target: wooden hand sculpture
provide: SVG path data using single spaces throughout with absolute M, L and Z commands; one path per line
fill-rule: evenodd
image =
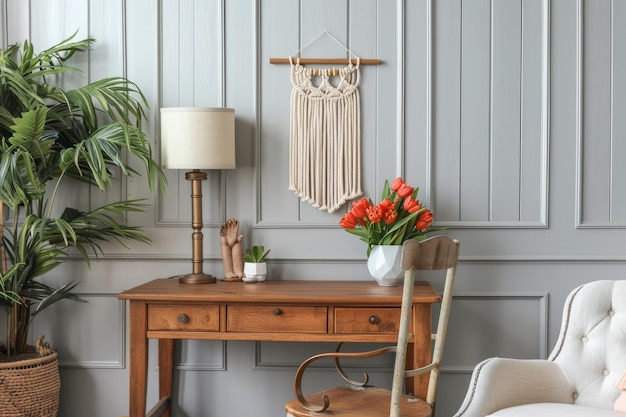
M 220 228 L 220 235 L 222 258 L 224 264 L 225 276 L 224 281 L 240 281 L 243 276 L 243 252 L 241 242 L 243 239 L 243 235 L 238 235 L 239 231 L 239 222 L 235 219 L 228 219 Z

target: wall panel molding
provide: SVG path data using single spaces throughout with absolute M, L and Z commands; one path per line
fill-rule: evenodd
M 45 323 L 41 327 L 40 322 L 49 316 L 43 316 L 34 321 L 32 334 L 50 334 L 50 339 L 57 337 L 62 337 L 62 343 L 58 341 L 50 343 L 59 351 L 59 367 L 70 369 L 123 369 L 126 365 L 126 333 L 127 313 L 126 302 L 117 299 L 118 291 L 103 290 L 105 291 L 74 291 L 78 296 L 86 300 L 109 299 L 116 304 L 117 308 L 116 314 L 118 319 L 113 325 L 117 328 L 116 334 L 117 342 L 114 350 L 105 351 L 110 357 L 93 358 L 75 357 L 76 352 L 80 353 L 81 344 L 78 338 L 73 343 L 63 338 L 64 334 L 57 326 L 63 328 L 63 324 L 69 322 L 62 317 L 71 317 L 74 315 L 66 313 L 76 308 L 71 301 L 63 302 L 48 308 L 59 310 L 53 315 L 54 323 Z M 103 337 L 110 341 L 113 335 L 100 333 L 96 337 Z M 72 343 L 75 347 L 64 348 L 61 344 Z M 71 328 L 76 329 L 80 322 L 73 322 Z M 90 309 L 94 307 L 87 304 L 85 308 Z M 49 330 L 51 325 L 54 330 Z M 113 313 L 107 316 L 112 317 Z
M 626 104 L 626 90 L 623 75 L 626 65 L 626 55 L 624 51 L 624 30 L 621 23 L 626 16 L 626 8 L 619 2 L 591 2 L 587 0 L 576 0 L 576 29 L 576 202 L 575 227 L 579 229 L 617 229 L 626 228 L 626 193 L 623 186 L 623 179 L 626 172 L 622 165 L 626 154 L 626 147 L 623 140 L 626 129 L 623 115 Z
M 456 311 L 458 312 L 460 307 L 458 302 L 465 301 L 484 304 L 485 301 L 504 301 L 511 304 L 518 302 L 530 301 L 537 302 L 538 320 L 535 324 L 535 336 L 537 337 L 536 356 L 531 352 L 531 358 L 546 358 L 548 354 L 549 306 L 549 297 L 548 293 L 515 292 L 497 293 L 490 293 L 486 292 L 478 293 L 472 293 L 458 292 L 453 297 L 453 305 L 456 305 Z M 442 373 L 453 374 L 470 374 L 473 370 L 477 362 L 488 358 L 486 357 L 481 357 L 475 362 L 463 364 L 451 365 L 446 365 L 442 366 Z M 449 334 L 446 346 L 449 356 L 454 356 L 454 354 L 452 346 L 461 346 L 465 344 L 455 344 L 454 338 L 455 334 Z M 481 325 L 480 323 L 473 323 L 467 320 L 467 316 L 463 314 L 464 322 L 463 326 L 467 328 L 472 326 Z M 451 329 L 454 321 L 459 320 L 459 315 L 451 314 Z M 497 352 L 497 354 L 506 356 L 506 352 Z M 525 337 L 529 336 L 525 332 Z
M 548 228 L 549 167 L 550 45 L 550 0 L 530 2 L 505 2 L 472 0 L 463 2 L 435 5 L 443 9 L 438 13 L 460 20 L 457 26 L 438 21 L 439 28 L 435 35 L 440 41 L 435 44 L 438 69 L 435 81 L 435 146 L 431 155 L 433 168 L 433 206 L 439 226 L 468 228 Z

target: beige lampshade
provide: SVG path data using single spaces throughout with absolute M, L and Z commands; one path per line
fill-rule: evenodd
M 183 107 L 161 108 L 161 168 L 178 169 L 230 169 L 235 168 L 235 133 L 234 110 L 229 108 Z

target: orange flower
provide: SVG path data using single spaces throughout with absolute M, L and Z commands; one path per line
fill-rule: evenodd
M 420 206 L 419 200 L 413 200 L 412 196 L 407 196 L 405 200 L 404 201 L 403 207 L 407 212 L 411 214 L 416 212 L 420 210 L 421 208 L 421 204 Z
M 397 218 L 398 214 L 398 213 L 393 210 L 393 209 L 389 209 L 384 212 L 383 216 L 384 222 L 388 225 L 394 223 Z
M 339 223 L 343 228 L 348 229 L 352 229 L 356 227 L 357 223 L 357 219 L 351 212 L 347 212 L 342 218 Z
M 422 231 L 426 229 L 432 223 L 433 219 L 433 215 L 431 211 L 427 209 L 419 215 L 415 226 L 416 229 Z
M 414 188 L 405 183 L 400 186 L 400 188 L 396 191 L 399 197 L 403 198 L 411 196 L 413 194 Z
M 393 210 L 395 206 L 389 199 L 383 199 L 379 204 L 380 207 L 383 212 L 387 211 L 388 210 Z
M 381 221 L 383 214 L 386 211 L 381 207 L 382 203 L 380 204 L 375 206 L 371 206 L 367 208 L 366 213 L 367 211 L 367 216 L 371 222 L 377 223 Z
M 365 217 L 367 212 L 367 210 L 370 206 L 369 200 L 367 198 L 363 198 L 357 202 L 353 202 L 352 204 L 352 208 L 350 211 L 357 219 L 361 219 Z
M 391 186 L 391 190 L 397 192 L 400 188 L 401 186 L 406 184 L 404 180 L 400 177 L 398 177 L 392 182 Z
M 383 189 L 380 202 L 374 204 L 371 199 L 365 198 L 352 202 L 351 207 L 347 214 L 341 219 L 340 224 L 346 231 L 357 236 L 367 244 L 367 254 L 369 255 L 374 245 L 402 245 L 405 241 L 413 239 L 422 240 L 427 234 L 444 229 L 440 227 L 432 226 L 434 215 L 417 198 L 419 188 L 415 188 L 407 184 L 402 177 L 398 177 L 391 183 L 386 179 Z M 406 225 L 416 225 L 411 227 Z

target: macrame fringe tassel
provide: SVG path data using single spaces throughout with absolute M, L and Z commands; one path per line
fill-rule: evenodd
M 358 89 L 359 71 L 357 66 L 349 66 L 340 70 L 341 79 L 336 88 L 329 82 L 329 70 L 315 70 L 321 73 L 322 81 L 318 88 L 312 84 L 312 70 L 296 64 L 292 66 L 292 82 L 293 86 L 291 102 L 291 131 L 289 177 L 289 188 L 305 201 L 322 210 L 326 210 L 331 213 L 339 208 L 347 201 L 362 195 L 360 176 L 361 169 L 360 154 L 360 99 Z

